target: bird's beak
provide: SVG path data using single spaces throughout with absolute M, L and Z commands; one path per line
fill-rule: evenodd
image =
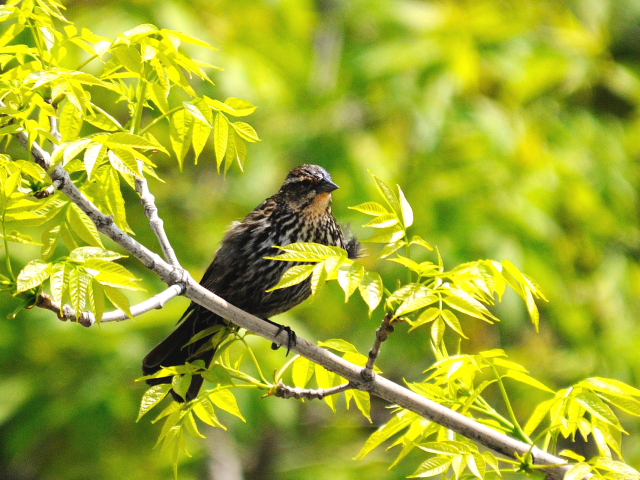
M 323 193 L 329 193 L 339 188 L 339 186 L 330 180 L 325 179 L 316 187 L 316 191 L 318 194 Z

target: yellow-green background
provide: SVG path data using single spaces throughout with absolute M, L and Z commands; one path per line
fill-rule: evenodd
M 589 376 L 606 376 L 640 386 L 640 341 L 638 322 L 640 283 L 640 236 L 638 210 L 640 134 L 640 0 L 518 1 L 360 1 L 140 0 L 133 2 L 68 2 L 67 18 L 110 38 L 142 22 L 187 32 L 218 46 L 218 52 L 190 49 L 191 53 L 226 69 L 212 74 L 217 87 L 197 85 L 214 98 L 241 97 L 260 107 L 249 119 L 263 141 L 250 146 L 244 175 L 233 169 L 224 180 L 216 174 L 210 145 L 196 167 L 189 161 L 181 174 L 174 159 L 164 158 L 158 171 L 167 183 L 151 182 L 165 226 L 182 263 L 199 278 L 229 223 L 242 217 L 277 188 L 290 168 L 305 162 L 324 165 L 342 188 L 334 193 L 335 215 L 363 237 L 365 218 L 347 208 L 377 195 L 367 170 L 403 188 L 416 213 L 415 232 L 439 247 L 447 266 L 481 258 L 508 259 L 536 279 L 551 302 L 541 305 L 541 334 L 536 334 L 520 301 L 512 294 L 495 311 L 504 321 L 496 328 L 466 318 L 462 323 L 470 340 L 461 342 L 464 353 L 501 347 L 554 390 Z M 50 312 L 30 310 L 9 321 L 5 318 L 13 303 L 6 295 L 0 301 L 0 478 L 10 480 L 171 479 L 170 456 L 152 449 L 159 429 L 147 419 L 134 423 L 144 386 L 135 382 L 143 354 L 169 331 L 186 305 L 184 298 L 132 321 L 89 329 L 56 320 Z M 373 426 L 354 411 L 333 415 L 324 403 L 260 399 L 257 391 L 240 395 L 247 422 L 221 415 L 230 430 L 191 444 L 192 457 L 181 464 L 180 479 L 210 479 L 207 458 L 214 450 L 224 455 L 231 440 L 248 479 L 402 479 L 417 467 L 421 455 L 412 455 L 394 470 L 386 471 L 394 452 L 377 451 L 361 461 L 352 461 L 370 432 L 389 417 L 383 403 L 373 401 Z M 368 319 L 363 302 L 357 298 L 345 306 L 338 288 L 330 287 L 318 299 L 278 318 L 308 339 L 346 338 L 366 352 L 380 318 Z M 408 334 L 402 326 L 384 347 L 379 365 L 390 378 L 416 380 L 432 359 L 426 330 Z M 158 250 L 134 195 L 125 185 L 130 222 L 142 242 Z M 624 440 L 628 463 L 640 467 L 640 422 L 622 414 L 629 435 Z M 545 394 L 512 385 L 514 405 L 522 420 Z M 268 373 L 284 363 L 284 351 L 270 352 L 267 342 L 255 341 Z M 380 269 L 389 288 L 400 269 L 366 259 L 367 267 Z M 153 293 L 163 285 L 132 261 L 127 261 Z M 23 265 L 39 251 L 35 247 L 16 250 L 17 264 Z M 126 119 L 124 105 L 110 106 L 119 118 Z M 166 140 L 169 129 L 157 128 L 153 134 Z

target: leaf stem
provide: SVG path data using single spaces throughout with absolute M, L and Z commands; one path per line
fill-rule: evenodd
M 168 111 L 162 115 L 156 118 L 152 121 L 145 127 L 139 131 L 139 135 L 143 135 L 145 133 L 152 127 L 157 123 L 163 119 L 185 108 L 181 105 L 173 108 Z
M 244 337 L 240 337 L 241 342 L 245 345 L 246 349 L 248 350 L 254 364 L 255 365 L 261 379 L 264 384 L 268 384 L 269 383 L 264 376 L 256 357 L 253 351 L 247 343 Z
M 76 69 L 76 71 L 78 71 L 89 63 L 96 58 L 100 57 L 96 54 L 92 55 L 94 56 L 91 56 L 85 61 L 79 65 Z
M 16 279 L 13 273 L 10 259 L 9 244 L 6 234 L 5 223 L 5 215 L 7 211 L 3 210 L 2 217 L 2 229 L 3 239 L 5 251 L 5 260 L 8 273 L 13 282 L 15 283 Z
M 27 23 L 34 39 L 37 48 L 39 52 L 39 56 L 43 63 L 48 67 L 50 67 L 50 63 L 45 60 L 44 55 L 44 51 L 41 44 L 39 35 L 38 35 L 36 30 L 31 19 L 27 19 Z
M 143 65 L 141 76 L 138 82 L 137 93 L 137 101 L 134 112 L 134 115 L 131 122 L 130 131 L 131 134 L 135 134 L 139 131 L 143 112 L 146 95 L 146 91 L 148 85 L 145 78 L 145 65 Z
M 496 379 L 502 396 L 506 406 L 510 418 L 514 425 L 513 433 L 523 441 L 531 445 L 532 441 L 529 437 L 524 431 L 520 425 L 518 421 L 509 399 L 501 377 L 494 364 L 490 362 L 488 362 L 491 368 L 494 373 Z

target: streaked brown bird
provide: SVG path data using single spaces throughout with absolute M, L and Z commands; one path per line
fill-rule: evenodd
M 331 212 L 332 192 L 338 188 L 325 168 L 315 165 L 303 165 L 292 169 L 278 193 L 267 199 L 250 213 L 242 222 L 235 222 L 223 239 L 213 261 L 204 274 L 201 284 L 232 304 L 267 321 L 269 317 L 285 312 L 303 302 L 310 294 L 310 279 L 292 287 L 266 292 L 276 285 L 285 271 L 293 265 L 289 262 L 268 260 L 263 257 L 279 255 L 280 251 L 274 247 L 299 242 L 311 242 L 344 248 L 352 259 L 359 255 L 360 245 L 355 237 L 346 238 Z M 201 360 L 209 367 L 215 353 L 215 346 L 220 343 L 220 337 L 213 332 L 189 344 L 195 334 L 217 325 L 223 327 L 228 324 L 225 319 L 192 302 L 183 315 L 176 329 L 143 359 L 143 375 L 151 375 L 163 368 Z M 194 375 L 185 397 L 188 402 L 196 397 L 203 383 L 202 375 Z M 172 376 L 147 380 L 150 385 L 172 382 Z M 295 341 L 295 334 L 286 327 L 281 327 L 289 332 L 289 345 Z M 173 397 L 178 401 L 185 400 L 172 390 Z

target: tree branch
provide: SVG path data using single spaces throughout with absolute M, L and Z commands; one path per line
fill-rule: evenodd
M 274 396 L 285 399 L 292 398 L 300 399 L 303 398 L 311 400 L 316 399 L 322 399 L 327 396 L 341 393 L 347 390 L 355 388 L 350 382 L 341 385 L 326 389 L 305 389 L 298 387 L 291 387 L 279 381 Z
M 394 328 L 393 324 L 398 322 L 393 321 L 392 313 L 386 313 L 384 317 L 381 325 L 376 332 L 376 338 L 372 347 L 368 355 L 368 360 L 366 365 L 361 372 L 362 377 L 366 380 L 369 381 L 373 379 L 375 375 L 374 366 L 375 368 L 375 363 L 379 355 L 382 343 L 387 340 L 390 334 L 394 332 Z
M 164 229 L 163 220 L 159 217 L 157 208 L 155 204 L 155 198 L 151 193 L 148 187 L 148 182 L 146 178 L 142 177 L 136 177 L 135 183 L 136 189 L 140 196 L 140 201 L 143 206 L 145 214 L 149 220 L 149 225 L 154 232 L 159 242 L 165 258 L 170 264 L 176 267 L 180 267 L 180 264 L 168 238 Z
M 55 312 L 60 320 L 77 322 L 86 327 L 90 327 L 97 323 L 95 316 L 92 312 L 84 311 L 77 316 L 77 312 L 73 308 L 66 304 L 62 306 L 53 301 L 49 295 L 41 293 L 36 302 L 35 306 Z M 184 284 L 174 284 L 158 294 L 136 305 L 132 306 L 130 310 L 134 317 L 142 314 L 154 309 L 161 309 L 167 302 L 183 293 L 184 288 Z M 123 310 L 118 309 L 103 315 L 100 323 L 124 321 L 130 317 Z
M 561 480 L 571 467 L 562 459 L 498 432 L 491 428 L 422 396 L 379 375 L 368 381 L 362 377 L 362 368 L 312 343 L 299 336 L 291 350 L 343 377 L 356 388 L 370 393 L 391 403 L 412 411 L 507 457 L 515 459 L 529 454 L 535 465 L 550 466 L 542 469 L 551 480 Z M 186 287 L 185 296 L 240 327 L 255 333 L 272 342 L 283 344 L 287 342 L 289 334 L 275 326 L 234 306 L 199 284 L 183 269 L 169 264 L 121 230 L 110 217 L 101 212 L 72 182 L 68 173 L 59 165 L 49 173 L 55 185 L 82 209 L 94 222 L 99 231 L 108 236 L 160 277 L 167 284 L 185 283 Z M 32 153 L 36 162 L 44 162 L 50 155 L 34 143 Z M 26 137 L 23 131 L 18 137 Z

